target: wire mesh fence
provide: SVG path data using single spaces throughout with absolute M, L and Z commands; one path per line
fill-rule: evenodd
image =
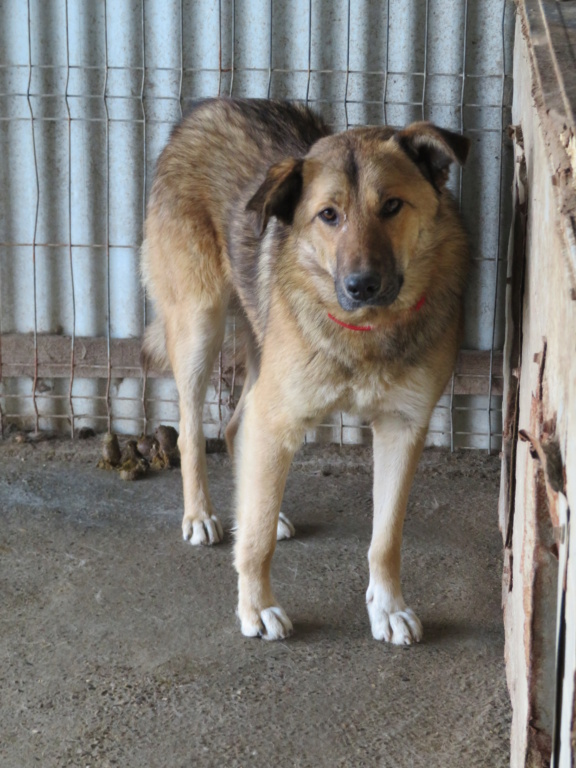
M 472 271 L 466 303 L 464 346 L 457 372 L 435 411 L 428 441 L 440 445 L 495 449 L 500 445 L 502 306 L 511 174 L 511 154 L 506 133 L 511 99 L 511 65 L 514 6 L 510 0 L 387 0 L 379 4 L 364 0 L 294 0 L 119 0 L 97 3 L 86 0 L 0 0 L 0 138 L 4 155 L 0 170 L 0 404 L 3 428 L 12 423 L 34 430 L 75 430 L 83 426 L 136 434 L 156 423 L 178 422 L 177 394 L 171 377 L 152 372 L 144 376 L 139 365 L 139 340 L 152 312 L 140 287 L 138 261 L 146 202 L 155 162 L 173 126 L 197 99 L 219 95 L 291 99 L 311 105 L 338 131 L 352 126 L 388 123 L 397 127 L 421 118 L 467 133 L 473 144 L 466 170 L 454 173 L 450 186 L 459 200 L 472 244 Z M 235 319 L 230 316 L 226 343 L 210 388 L 205 411 L 206 436 L 219 436 L 234 407 L 243 376 L 235 357 Z M 309 439 L 364 442 L 367 429 L 344 413 L 309 435 Z

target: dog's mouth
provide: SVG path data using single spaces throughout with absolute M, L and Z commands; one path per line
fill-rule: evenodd
M 381 274 L 374 272 L 355 272 L 335 281 L 336 295 L 341 308 L 347 311 L 351 311 L 365 307 L 386 307 L 391 305 L 397 298 L 404 282 L 403 275 L 397 274 L 384 280 Z

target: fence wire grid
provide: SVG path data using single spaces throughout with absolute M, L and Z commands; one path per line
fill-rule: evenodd
M 113 0 L 94 3 L 89 0 L 0 0 L 0 139 L 3 159 L 0 168 L 0 402 L 2 430 L 12 424 L 37 431 L 74 431 L 83 426 L 135 435 L 161 422 L 178 425 L 177 391 L 171 377 L 143 377 L 134 351 L 152 312 L 140 287 L 138 263 L 147 196 L 157 158 L 173 126 L 197 99 L 219 95 L 289 99 L 311 105 L 338 131 L 356 125 L 403 125 L 421 118 L 467 134 L 473 143 L 466 170 L 453 172 L 451 187 L 459 200 L 472 245 L 471 279 L 466 301 L 464 349 L 476 352 L 483 365 L 453 380 L 434 412 L 428 439 L 432 445 L 499 450 L 501 437 L 501 380 L 497 368 L 503 341 L 503 305 L 513 157 L 505 129 L 510 121 L 514 3 L 510 0 L 333 0 Z M 205 406 L 205 429 L 208 437 L 220 436 L 240 392 L 234 354 L 221 357 Z M 368 430 L 352 416 L 338 414 L 307 437 L 344 443 L 365 442 Z M 228 321 L 227 349 L 235 350 L 234 316 Z

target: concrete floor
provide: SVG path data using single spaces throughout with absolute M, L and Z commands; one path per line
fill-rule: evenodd
M 134 483 L 122 482 L 115 473 L 97 470 L 98 440 L 17 445 L 9 439 L 0 442 L 0 767 L 9 768 L 76 766 L 170 768 L 197 766 L 376 766 L 400 768 L 496 768 L 508 766 L 509 702 L 505 684 L 500 596 L 501 540 L 497 529 L 498 459 L 479 454 L 426 451 L 413 489 L 405 532 L 403 565 L 405 596 L 425 624 L 423 644 L 403 649 L 372 640 L 364 603 L 371 518 L 370 454 L 366 449 L 306 448 L 298 457 L 288 481 L 284 510 L 298 528 L 298 538 L 278 545 L 274 566 L 276 594 L 295 624 L 295 636 L 283 643 L 242 638 L 235 619 L 235 582 L 230 535 L 219 547 L 194 549 L 180 541 L 181 490 L 179 470 L 165 471 Z M 214 500 L 224 520 L 230 521 L 233 491 L 228 457 L 208 456 Z

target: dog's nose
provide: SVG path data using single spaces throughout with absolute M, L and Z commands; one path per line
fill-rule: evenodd
M 352 273 L 345 278 L 344 283 L 346 291 L 350 297 L 356 301 L 368 301 L 377 297 L 381 289 L 382 283 L 381 275 L 374 272 L 363 272 L 361 273 Z

